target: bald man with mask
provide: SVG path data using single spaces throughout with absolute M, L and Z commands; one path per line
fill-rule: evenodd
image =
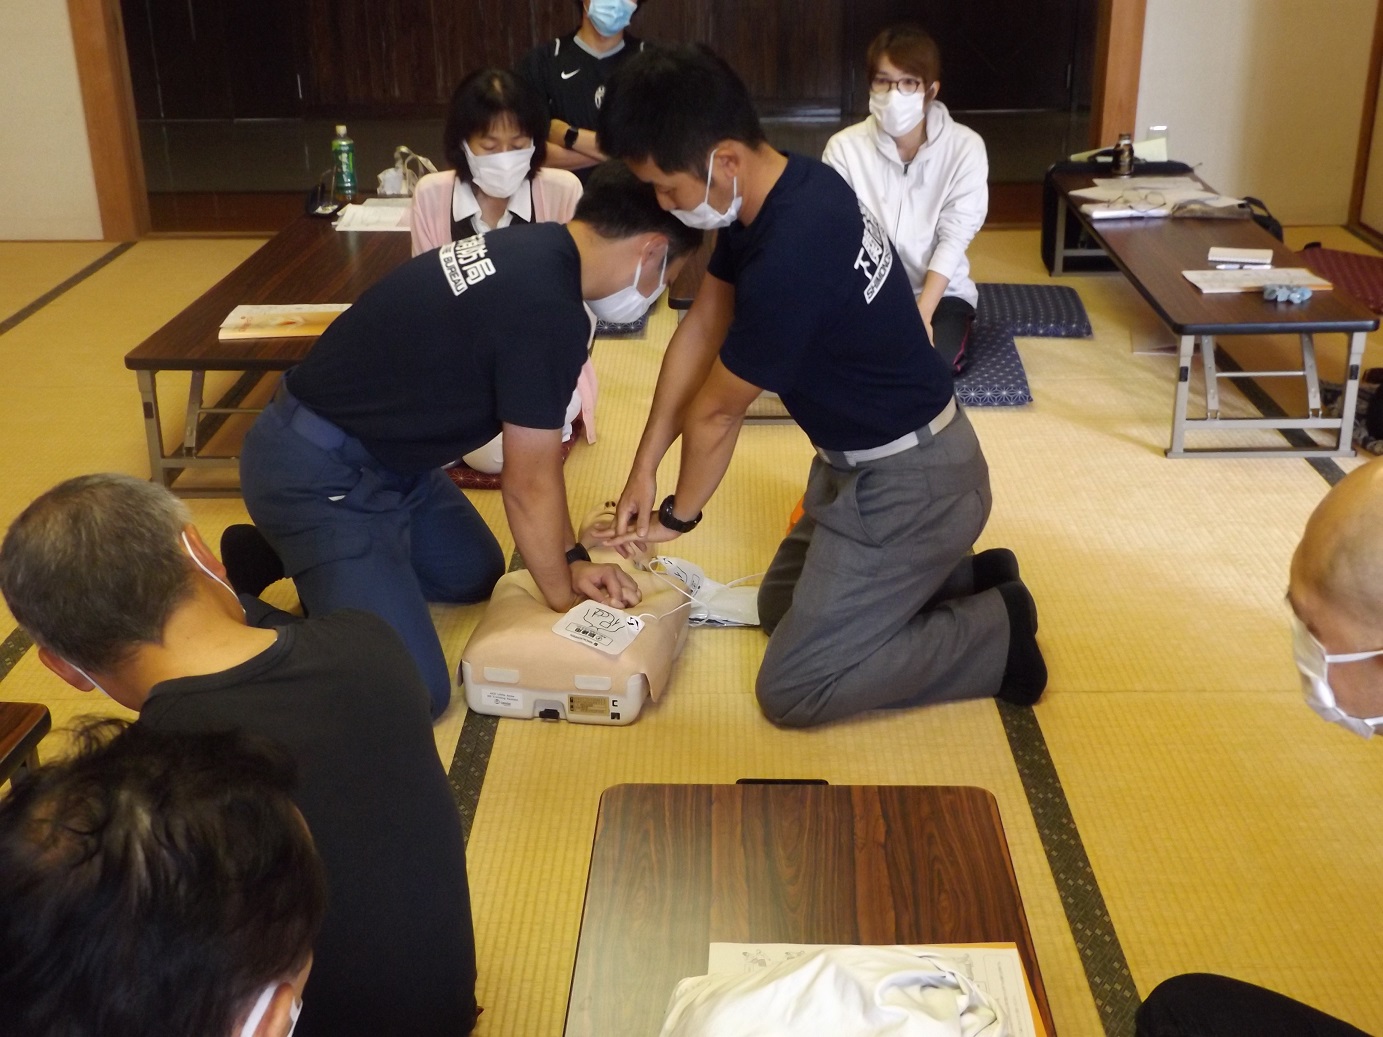
M 1349 474 L 1326 495 L 1309 519 L 1291 564 L 1288 600 L 1291 607 L 1295 657 L 1307 703 L 1321 717 L 1367 739 L 1383 724 L 1383 521 L 1383 461 L 1373 461 Z M 1171 978 L 1155 988 L 1138 1012 L 1136 1037 L 1227 1037 L 1252 1033 L 1260 1037 L 1363 1037 L 1364 1031 L 1283 995 L 1226 977 L 1207 974 L 1188 974 Z

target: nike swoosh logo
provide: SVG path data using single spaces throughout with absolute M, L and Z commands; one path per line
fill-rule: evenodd
M 564 80 L 570 79 L 579 73 L 580 69 L 570 72 L 565 72 L 561 73 L 561 78 Z

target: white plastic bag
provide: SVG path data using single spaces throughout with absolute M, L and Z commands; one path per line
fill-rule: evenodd
M 395 149 L 394 157 L 395 162 L 394 166 L 378 174 L 378 195 L 383 196 L 404 197 L 413 195 L 418 179 L 424 174 L 437 172 L 435 165 L 427 158 L 414 153 L 405 146 L 400 146 Z
M 944 958 L 896 947 L 840 946 L 827 948 L 757 972 L 694 977 L 682 980 L 673 993 L 660 1037 L 1005 1037 L 1007 1030 L 1000 1008 Z

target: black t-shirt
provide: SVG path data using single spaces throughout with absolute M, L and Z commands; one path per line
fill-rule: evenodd
M 878 447 L 927 424 L 945 407 L 954 392 L 950 371 L 929 343 L 906 272 L 883 229 L 837 172 L 816 160 L 790 154 L 786 168 L 750 226 L 735 222 L 721 232 L 707 270 L 735 287 L 734 316 L 719 357 L 732 374 L 776 394 L 816 446 L 838 451 Z
M 374 457 L 396 471 L 411 474 L 442 466 L 490 441 L 501 429 L 501 421 L 536 429 L 560 429 L 587 352 L 590 324 L 581 296 L 580 259 L 574 242 L 564 225 L 545 222 L 512 226 L 452 243 L 409 260 L 369 289 L 325 331 L 303 362 L 286 375 L 288 388 L 299 401 L 361 441 Z
M 279 741 L 297 761 L 300 785 L 294 797 L 308 824 L 326 869 L 329 900 L 296 1034 L 311 1037 L 451 1037 L 468 1032 L 474 1018 L 475 952 L 460 818 L 435 746 L 426 691 L 412 660 L 394 630 L 374 615 L 345 610 L 279 629 L 277 643 L 245 663 L 217 674 L 164 681 L 154 687 L 138 722 L 160 731 L 206 732 L 239 729 Z
M 580 129 L 595 130 L 607 81 L 624 61 L 642 49 L 645 44 L 626 32 L 621 49 L 599 58 L 578 45 L 575 31 L 533 48 L 516 66 L 515 72 L 533 86 L 546 100 L 550 115 Z

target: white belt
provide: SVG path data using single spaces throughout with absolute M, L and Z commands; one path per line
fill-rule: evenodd
M 835 451 L 816 447 L 819 456 L 828 463 L 838 467 L 853 467 L 859 464 L 888 457 L 918 446 L 922 441 L 919 434 L 920 430 L 907 433 L 895 440 L 877 447 L 859 450 Z M 936 436 L 952 422 L 958 410 L 954 395 L 942 410 L 926 427 L 931 436 Z

